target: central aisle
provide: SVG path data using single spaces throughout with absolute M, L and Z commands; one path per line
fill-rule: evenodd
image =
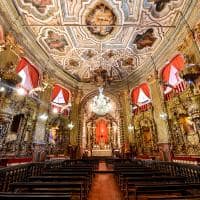
M 111 173 L 98 173 L 100 174 L 96 174 L 94 179 L 93 180 L 92 187 L 89 196 L 89 200 L 122 200 L 121 195 L 120 189 L 118 186 L 113 174 Z M 112 169 L 108 169 L 105 162 L 100 162 L 99 165 L 99 171 L 105 171 L 110 170 Z

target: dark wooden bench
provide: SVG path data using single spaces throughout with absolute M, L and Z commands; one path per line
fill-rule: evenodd
M 146 171 L 148 172 L 144 171 L 143 172 L 129 171 L 120 171 L 116 173 L 117 180 L 119 185 L 122 186 L 126 180 L 127 177 L 148 177 L 157 176 L 161 176 L 164 174 L 160 172 L 150 172 Z
M 150 185 L 135 185 L 135 187 L 133 188 L 128 188 L 127 194 L 129 195 L 131 193 L 135 193 L 136 198 L 136 200 L 139 195 L 149 194 L 153 194 L 170 193 L 179 193 L 184 196 L 188 195 L 192 195 L 191 194 L 187 189 L 198 189 L 200 188 L 200 184 L 164 184 L 158 183 L 160 184 Z
M 88 194 L 90 187 L 90 182 L 89 177 L 85 176 L 33 176 L 35 177 L 30 177 L 27 179 L 31 182 L 36 181 L 47 182 L 54 181 L 52 182 L 56 181 L 60 182 L 73 181 L 83 181 L 84 185 L 84 191 Z
M 75 194 L 79 194 L 80 198 L 81 199 L 87 195 L 85 194 L 84 193 L 84 185 L 83 181 L 76 181 L 60 182 L 56 182 L 50 181 L 52 182 L 19 182 L 10 184 L 11 191 L 14 192 L 21 192 L 23 191 L 32 193 L 33 191 L 38 192 L 44 193 L 48 192 L 57 193 L 64 193 Z
M 89 185 L 91 185 L 92 181 L 92 176 L 89 172 L 85 171 L 69 171 L 59 172 L 61 171 L 56 172 L 50 171 L 52 172 L 47 171 L 49 172 L 43 172 L 42 175 L 45 176 L 84 176 L 88 178 L 89 180 Z
M 165 197 L 167 196 L 163 197 L 147 197 L 147 199 L 145 200 L 185 200 L 183 199 L 188 200 L 200 200 L 200 195 L 188 195 L 186 196 L 169 196 Z
M 53 200 L 57 199 L 60 200 L 71 200 L 71 196 L 67 194 L 38 194 L 22 193 L 0 193 L 0 200 L 5 200 L 16 199 L 25 200 L 29 199 L 32 200 L 30 199 L 41 200 L 41 199 L 50 200 L 48 199 Z
M 124 182 L 123 183 L 122 187 L 121 185 L 121 190 L 126 192 L 128 189 L 129 188 L 133 187 L 138 184 L 142 184 L 141 183 L 148 185 L 147 184 L 153 185 L 151 184 L 157 184 L 162 183 L 160 184 L 167 183 L 165 184 L 175 183 L 173 184 L 178 183 L 176 184 L 180 183 L 184 184 L 185 179 L 184 177 L 174 176 L 154 176 L 150 177 L 126 177 Z

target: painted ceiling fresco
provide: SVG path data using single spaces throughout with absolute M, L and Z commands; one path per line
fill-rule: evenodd
M 182 8 L 185 0 L 13 0 L 26 25 L 32 32 L 36 40 L 43 50 L 55 60 L 55 64 L 61 67 L 66 72 L 70 74 L 79 81 L 88 82 L 95 79 L 97 73 L 105 73 L 115 81 L 123 80 L 131 73 L 141 68 L 145 61 L 161 44 L 164 38 L 173 28 L 163 27 L 167 25 L 172 26 L 177 15 L 177 10 Z

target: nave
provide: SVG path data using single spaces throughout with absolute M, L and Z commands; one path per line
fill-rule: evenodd
M 0 199 L 51 199 L 88 200 L 145 200 L 161 200 L 165 199 L 170 200 L 178 200 L 185 199 L 189 200 L 196 199 L 196 200 L 200 199 L 200 194 L 199 190 L 200 186 L 200 180 L 199 167 L 190 166 L 176 163 L 148 161 L 124 159 L 102 158 L 93 158 L 95 159 L 64 160 L 41 163 L 34 163 L 0 169 L 1 177 L 1 186 Z
M 117 200 L 199 199 L 200 169 L 200 11 L 200 0 L 0 0 L 0 199 L 28 199 Z

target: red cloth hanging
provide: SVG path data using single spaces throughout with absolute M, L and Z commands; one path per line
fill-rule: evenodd
M 64 98 L 65 104 L 67 104 L 69 100 L 69 97 L 70 95 L 68 90 L 57 84 L 55 85 L 54 86 L 51 97 L 51 98 L 52 103 L 56 98 L 60 92 L 61 90 Z
M 173 66 L 179 71 L 183 70 L 185 63 L 183 56 L 179 54 L 180 55 L 175 56 L 167 65 L 166 64 L 162 71 L 162 79 L 164 83 L 168 83 L 170 77 L 171 67 Z
M 138 105 L 138 99 L 140 91 L 140 88 L 149 99 L 150 97 L 150 93 L 148 85 L 146 83 L 142 83 L 142 84 L 133 89 L 132 92 L 131 97 L 132 95 L 132 103 L 135 103 L 133 104 Z
M 139 86 L 143 91 L 148 98 L 150 98 L 150 93 L 148 85 L 145 83 L 144 83 Z
M 69 93 L 66 89 L 62 88 L 63 96 L 66 103 L 67 104 L 69 100 Z
M 56 109 L 58 113 L 61 113 L 66 116 L 69 115 L 69 111 L 71 111 L 67 108 L 64 108 L 68 103 L 69 102 L 70 94 L 68 90 L 57 84 L 55 84 L 52 91 L 51 98 L 51 110 Z M 60 92 L 62 92 L 64 103 L 60 104 L 62 103 L 54 102 L 56 98 L 57 98 Z
M 38 87 L 39 75 L 39 74 L 35 67 L 31 65 L 29 65 L 28 70 L 29 70 L 29 74 L 32 84 L 33 88 L 34 88 Z
M 23 58 L 21 58 L 16 69 L 17 74 L 18 73 L 24 69 L 26 67 L 28 67 L 28 74 L 27 72 L 26 76 L 29 77 L 31 82 L 32 88 L 34 88 L 38 87 L 39 83 L 39 73 L 37 69 L 32 65 L 30 63 L 27 59 Z M 26 86 L 22 86 L 25 87 L 26 89 Z
M 104 119 L 100 119 L 96 121 L 96 143 L 99 144 L 100 142 L 104 142 L 104 144 L 107 144 L 108 142 L 108 129 L 107 125 L 108 125 L 106 120 Z
M 172 90 L 173 91 L 176 91 L 174 92 L 179 93 L 185 90 L 186 89 L 186 85 L 184 81 L 178 82 L 180 79 L 179 73 L 178 73 L 175 74 L 176 78 L 175 80 L 177 79 L 177 83 L 175 84 L 171 84 L 170 81 L 171 70 L 174 69 L 171 67 L 175 67 L 178 71 L 179 72 L 182 70 L 184 69 L 185 63 L 184 57 L 180 54 L 178 54 L 166 65 L 165 66 L 162 71 L 162 79 L 165 84 L 169 84 L 174 87 L 175 88 L 173 88 L 167 92 L 166 90 L 168 86 L 164 86 L 163 89 L 164 90 L 166 94 L 165 95 L 165 100 L 170 100 L 172 98 L 173 94 Z
M 28 65 L 29 65 L 29 63 L 25 58 L 21 58 L 17 66 L 16 71 L 18 73 L 24 68 Z
M 62 88 L 58 85 L 54 85 L 51 97 L 51 101 L 55 101 L 54 100 L 58 95 L 61 89 Z
M 132 96 L 131 94 L 132 98 L 132 103 L 137 105 L 138 101 L 139 94 L 140 88 L 138 87 L 134 88 L 132 91 Z

